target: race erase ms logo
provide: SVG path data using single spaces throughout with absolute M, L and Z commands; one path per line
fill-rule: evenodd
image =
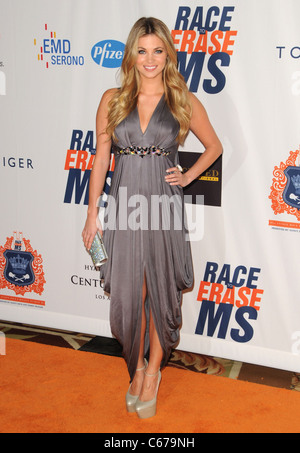
M 238 32 L 235 28 L 233 18 L 235 7 L 231 6 L 217 7 L 219 6 L 198 6 L 194 9 L 188 6 L 179 6 L 177 16 L 174 28 L 171 32 L 178 57 L 178 69 L 184 77 L 189 86 L 190 91 L 197 92 L 202 87 L 205 92 L 209 94 L 216 94 L 220 92 L 224 89 L 226 82 L 226 75 L 227 69 L 230 65 L 232 56 L 234 51 L 235 40 Z
M 89 180 L 96 152 L 96 134 L 92 131 L 84 131 L 76 129 L 72 131 L 70 146 L 67 151 L 64 169 L 68 171 L 68 176 L 64 200 L 64 203 L 72 203 L 72 199 L 77 205 L 82 202 L 86 205 L 88 205 L 89 188 Z M 115 162 L 113 153 L 111 153 L 110 167 L 106 176 L 105 185 L 103 191 L 104 193 L 102 199 L 104 201 L 110 190 L 111 180 L 114 170 Z
M 95 63 L 101 66 L 108 68 L 117 68 L 121 66 L 125 48 L 125 44 L 121 42 L 114 40 L 105 40 L 99 42 L 94 45 L 91 51 L 91 56 Z
M 200 283 L 198 295 L 197 299 L 200 303 L 200 309 L 195 334 L 204 335 L 206 330 L 206 337 L 216 337 L 220 339 L 228 339 L 229 337 L 234 341 L 240 343 L 245 343 L 250 341 L 253 337 L 255 333 L 255 322 L 258 318 L 258 313 L 261 307 L 262 297 L 264 290 L 258 287 L 258 282 L 261 270 L 260 268 L 252 267 L 247 268 L 245 265 L 234 266 L 227 264 L 220 265 L 214 262 L 207 262 L 203 279 Z

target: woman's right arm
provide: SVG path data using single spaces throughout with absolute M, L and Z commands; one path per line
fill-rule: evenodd
M 109 168 L 111 151 L 111 138 L 106 133 L 108 109 L 108 104 L 116 89 L 105 91 L 101 100 L 97 111 L 96 120 L 96 135 L 97 141 L 95 157 L 89 183 L 89 201 L 86 220 L 82 235 L 85 247 L 89 250 L 91 246 L 96 233 L 98 230 L 102 235 L 102 227 L 98 218 L 99 210 L 99 198 L 102 193 L 104 187 L 106 175 Z

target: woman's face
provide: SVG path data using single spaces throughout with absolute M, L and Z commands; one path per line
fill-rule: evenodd
M 159 76 L 162 77 L 162 73 L 166 63 L 167 57 L 167 51 L 163 41 L 154 34 L 150 34 L 139 38 L 138 43 L 138 56 L 136 62 L 136 67 L 139 72 L 141 77 L 154 79 Z

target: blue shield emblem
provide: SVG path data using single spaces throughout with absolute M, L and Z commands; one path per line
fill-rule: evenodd
M 285 203 L 295 208 L 300 209 L 300 167 L 292 166 L 288 166 L 284 171 L 284 173 L 287 178 L 287 183 L 283 192 L 282 196 Z
M 6 260 L 6 265 L 4 271 L 4 276 L 6 280 L 13 284 L 17 286 L 27 286 L 32 284 L 35 280 L 34 271 L 33 273 L 32 264 L 34 257 L 30 252 L 26 252 L 19 250 L 6 250 L 3 254 Z

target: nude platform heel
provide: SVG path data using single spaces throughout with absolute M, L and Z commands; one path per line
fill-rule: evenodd
M 135 410 L 136 403 L 138 399 L 138 395 L 131 395 L 130 393 L 131 383 L 125 397 L 127 411 L 131 413 L 136 411 Z M 148 365 L 148 363 L 146 359 L 144 359 L 144 367 L 135 370 L 137 371 L 141 371 L 146 369 Z
M 138 399 L 137 400 L 135 405 L 135 409 L 139 417 L 139 418 L 143 419 L 152 417 L 156 415 L 157 397 L 158 391 L 161 379 L 161 373 L 159 369 L 158 372 L 154 374 L 147 374 L 146 370 L 145 373 L 148 376 L 154 376 L 158 375 L 158 379 L 156 393 L 155 397 L 152 400 L 143 402 Z

